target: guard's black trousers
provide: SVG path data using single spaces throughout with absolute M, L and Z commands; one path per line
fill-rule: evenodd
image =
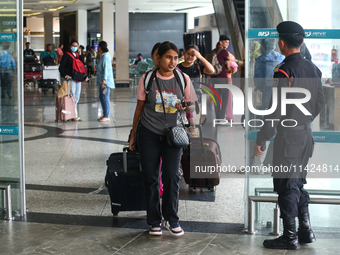
M 275 138 L 274 147 L 273 168 L 274 166 L 273 174 L 274 190 L 279 194 L 278 201 L 281 215 L 279 216 L 284 219 L 289 218 L 293 218 L 298 216 L 298 207 L 307 207 L 310 200 L 308 192 L 303 187 L 306 182 L 306 177 L 307 171 L 304 170 L 308 163 L 310 157 L 313 155 L 314 143 L 310 127 L 303 130 L 279 130 Z

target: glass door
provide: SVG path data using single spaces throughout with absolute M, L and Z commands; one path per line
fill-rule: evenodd
M 304 51 L 304 57 L 314 63 L 323 73 L 322 83 L 326 100 L 326 104 L 321 113 L 313 122 L 312 129 L 316 144 L 313 157 L 309 161 L 309 171 L 305 188 L 310 191 L 311 197 L 326 198 L 340 198 L 339 178 L 340 166 L 338 153 L 340 149 L 340 108 L 339 104 L 340 86 L 340 66 L 339 57 L 340 41 L 339 2 L 335 0 L 263 0 L 253 1 L 247 0 L 246 4 L 247 8 L 246 13 L 246 57 L 247 61 L 246 74 L 247 98 L 252 97 L 254 107 L 259 109 L 264 101 L 264 90 L 258 87 L 254 67 L 256 60 L 262 53 L 264 46 L 277 46 L 273 50 L 280 54 L 277 44 L 278 35 L 275 28 L 280 22 L 289 20 L 297 22 L 303 26 L 306 33 Z M 271 174 L 269 171 L 260 171 L 256 172 L 256 168 L 246 174 L 247 181 L 246 196 L 275 196 Z M 310 208 L 312 225 L 317 228 L 340 228 L 340 224 L 336 211 L 339 210 L 339 205 L 311 204 Z M 271 166 L 273 154 L 273 141 L 267 142 L 266 157 L 254 160 L 253 149 L 259 127 L 252 127 L 246 126 L 247 137 L 246 148 L 246 166 Z M 258 230 L 273 226 L 273 212 L 276 204 L 270 203 L 257 203 L 255 213 L 256 226 Z M 246 114 L 246 120 L 257 119 L 249 110 Z
M 11 185 L 11 197 L 12 213 L 14 217 L 24 216 L 25 212 L 24 166 L 23 151 L 23 122 L 22 118 L 23 114 L 23 63 L 22 59 L 23 43 L 23 14 L 22 1 L 9 0 L 5 2 L 0 2 L 0 81 L 1 87 L 0 91 L 1 95 L 0 100 L 0 185 Z M 4 190 L 0 189 L 0 217 L 6 216 L 6 201 L 7 197 Z

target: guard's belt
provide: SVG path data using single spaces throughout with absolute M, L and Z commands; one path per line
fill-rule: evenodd
M 287 130 L 294 131 L 303 130 L 307 130 L 311 128 L 311 124 L 309 123 L 308 123 L 304 125 L 301 125 L 293 127 L 282 127 L 283 132 L 284 131 L 289 131 Z

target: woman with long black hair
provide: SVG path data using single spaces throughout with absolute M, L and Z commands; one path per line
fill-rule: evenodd
M 181 117 L 183 112 L 194 112 L 194 103 L 197 99 L 194 89 L 188 76 L 184 74 L 186 85 L 183 96 L 181 88 L 182 84 L 178 84 L 174 71 L 178 62 L 178 49 L 176 45 L 170 42 L 164 42 L 159 46 L 158 51 L 159 68 L 156 72 L 156 76 L 152 83 L 151 87 L 147 95 L 144 86 L 145 73 L 141 79 L 138 87 L 137 98 L 137 104 L 134 117 L 130 143 L 129 146 L 131 150 L 135 149 L 134 143 L 136 142 L 135 136 L 138 122 L 140 118 L 138 141 L 137 140 L 144 177 L 144 184 L 146 193 L 147 209 L 147 222 L 150 226 L 149 235 L 162 235 L 161 225 L 162 217 L 164 217 L 164 226 L 174 235 L 179 236 L 185 234 L 178 222 L 179 180 L 180 180 L 179 167 L 182 153 L 182 149 L 169 145 L 166 138 L 166 128 L 176 126 Z M 162 158 L 162 176 L 164 191 L 162 201 L 162 211 L 160 207 L 159 180 L 160 175 L 160 158 Z M 166 110 L 166 121 L 163 110 L 163 105 L 160 98 L 164 99 L 164 103 Z M 184 108 L 180 103 L 183 100 L 190 105 Z

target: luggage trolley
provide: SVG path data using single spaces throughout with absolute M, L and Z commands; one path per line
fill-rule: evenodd
M 43 77 L 41 81 L 40 79 L 39 88 L 43 89 L 42 90 L 44 94 L 45 93 L 49 90 L 48 89 L 52 88 L 52 92 L 54 93 L 57 91 L 58 87 L 60 84 L 60 74 L 58 68 L 60 67 L 56 66 L 44 66 L 43 69 L 42 75 Z

